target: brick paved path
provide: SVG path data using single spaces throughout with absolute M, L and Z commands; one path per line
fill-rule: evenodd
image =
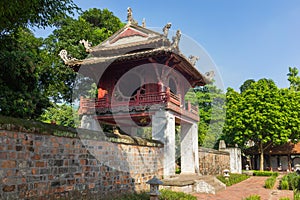
M 277 190 L 278 182 L 279 182 L 277 179 L 277 183 L 274 188 L 275 189 L 268 189 L 264 188 L 264 184 L 265 180 L 269 177 L 256 177 L 254 176 L 242 182 L 229 187 L 228 186 L 226 190 L 218 192 L 216 195 L 210 194 L 193 194 L 200 200 L 241 200 L 244 198 L 255 194 L 260 195 L 261 199 L 262 200 L 278 200 L 282 197 L 288 197 L 292 200 L 293 200 L 293 193 L 292 191 L 282 190 Z

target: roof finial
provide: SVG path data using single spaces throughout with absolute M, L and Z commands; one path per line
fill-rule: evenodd
M 132 24 L 137 25 L 138 24 L 137 21 L 134 20 L 132 14 L 132 10 L 129 6 L 127 9 L 127 18 L 128 24 Z
M 194 66 L 196 65 L 196 63 L 199 59 L 199 57 L 198 56 L 190 55 L 189 58 L 190 63 Z
M 145 18 L 143 18 L 142 25 L 143 28 L 146 28 L 146 23 Z
M 69 54 L 68 56 L 68 52 L 64 49 L 62 50 L 61 50 L 59 54 L 58 54 L 64 62 L 65 64 L 69 64 L 67 63 L 74 61 L 79 61 L 75 58 L 72 58 Z
M 84 45 L 86 52 L 91 52 L 91 43 L 87 40 L 82 39 L 82 40 L 79 41 L 79 43 Z
M 205 77 L 208 82 L 211 82 L 213 79 L 215 75 L 214 71 L 210 71 L 205 73 Z
M 176 49 L 179 49 L 179 43 L 181 36 L 181 31 L 179 30 L 176 31 L 176 36 L 173 36 L 172 38 L 173 42 L 172 43 L 172 47 Z
M 166 36 L 167 38 L 169 30 L 171 27 L 171 23 L 170 22 L 166 24 L 163 29 L 164 36 Z

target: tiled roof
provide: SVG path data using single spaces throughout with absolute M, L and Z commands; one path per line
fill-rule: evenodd
M 276 146 L 271 146 L 264 151 L 264 154 L 275 155 L 279 155 L 296 154 L 300 154 L 300 142 L 295 144 L 291 142 L 288 143 Z M 246 154 L 255 155 L 259 154 L 258 150 L 259 149 L 255 146 L 248 149 L 246 150 Z
M 177 62 L 180 63 L 178 68 L 187 75 L 189 75 L 190 82 L 194 85 L 204 85 L 212 81 L 213 75 L 215 73 L 202 74 L 195 68 L 195 64 L 198 59 L 195 55 L 188 58 L 181 53 L 179 49 L 179 43 L 181 35 L 180 29 L 177 31 L 175 36 L 173 37 L 171 42 L 168 38 L 168 34 L 171 24 L 169 23 L 163 28 L 163 34 L 148 29 L 144 26 L 139 26 L 132 17 L 132 12 L 130 8 L 128 8 L 128 23 L 121 29 L 101 43 L 93 47 L 91 47 L 89 42 L 84 40 L 79 41 L 86 47 L 86 51 L 90 53 L 86 59 L 80 60 L 69 56 L 66 50 L 62 50 L 59 54 L 66 64 L 73 68 L 76 72 L 81 66 L 87 69 L 93 65 L 97 65 L 98 68 L 104 65 L 114 63 L 131 61 L 150 58 L 162 55 L 174 56 L 178 58 Z

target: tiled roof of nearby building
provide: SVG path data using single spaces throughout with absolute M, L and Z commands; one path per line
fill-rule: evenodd
M 295 144 L 291 142 L 285 144 L 276 146 L 271 146 L 264 151 L 264 154 L 275 155 L 281 155 L 296 154 L 300 154 L 300 142 Z M 254 155 L 259 154 L 258 149 L 258 148 L 254 146 L 247 150 L 246 149 L 246 154 Z

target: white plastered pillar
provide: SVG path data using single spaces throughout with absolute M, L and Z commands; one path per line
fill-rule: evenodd
M 181 124 L 181 170 L 181 174 L 192 174 L 199 173 L 199 166 L 198 145 L 198 126 L 197 122 L 193 122 L 195 123 L 187 123 Z
M 175 174 L 175 116 L 171 113 L 168 111 L 157 111 L 152 117 L 152 139 L 158 140 L 162 142 L 164 145 L 164 155 L 163 168 L 164 166 L 163 174 L 165 178 Z

